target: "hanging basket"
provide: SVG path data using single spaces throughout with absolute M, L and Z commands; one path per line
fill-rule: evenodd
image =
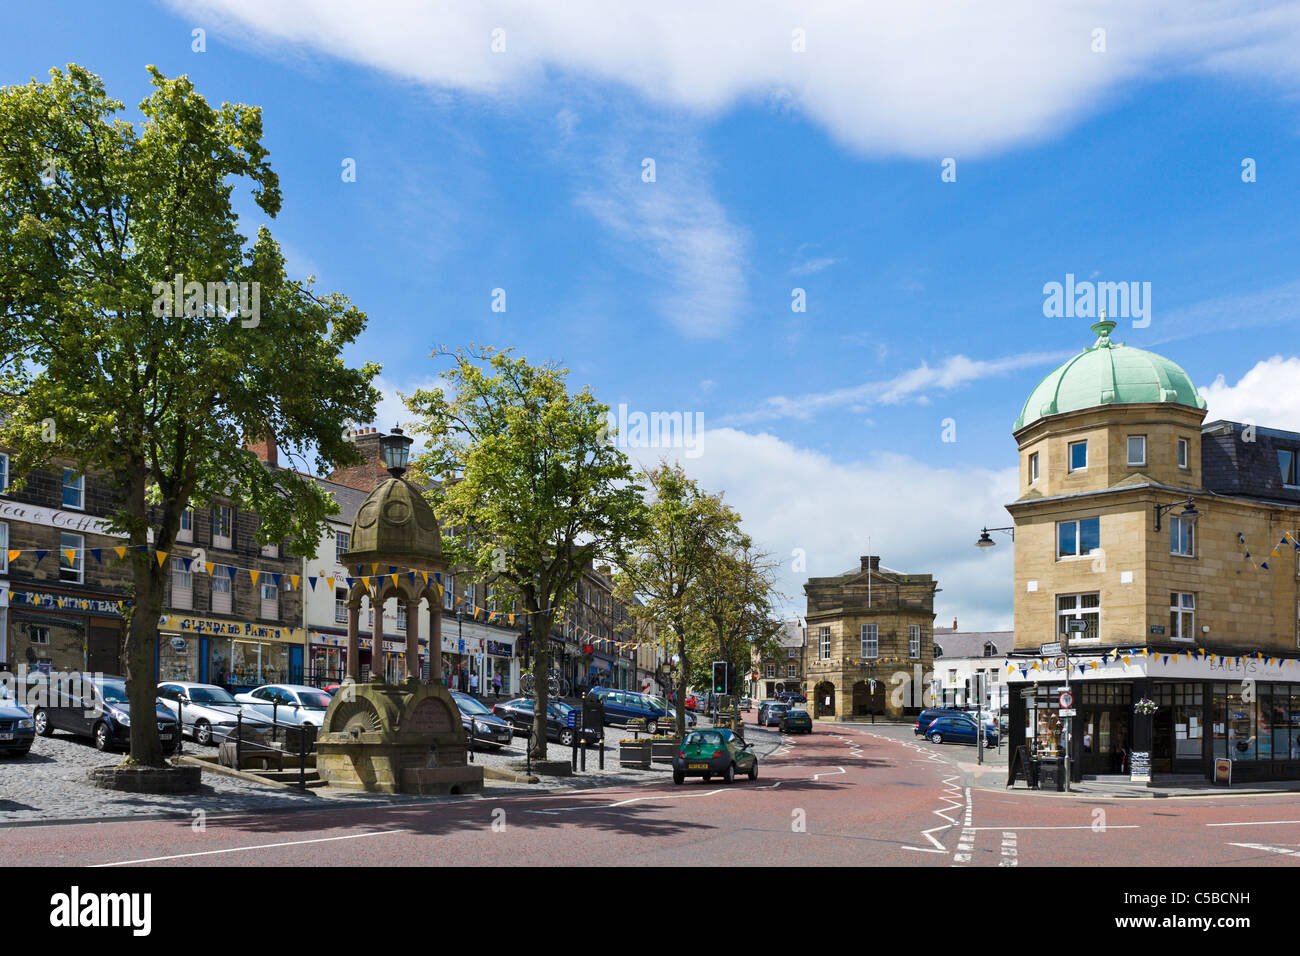
M 1142 716 L 1152 716 L 1158 709 L 1158 705 L 1150 699 L 1146 698 L 1141 698 L 1134 705 L 1134 712 Z

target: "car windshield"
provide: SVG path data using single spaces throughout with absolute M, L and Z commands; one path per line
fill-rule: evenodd
M 808 716 L 806 712 L 801 710 L 792 710 L 788 712 L 787 716 L 792 717 L 806 717 Z
M 124 681 L 105 680 L 96 684 L 96 688 L 105 701 L 109 703 L 129 703 Z
M 715 731 L 696 731 L 687 735 L 685 741 L 685 745 L 721 747 L 723 743 L 722 735 Z
M 474 714 L 490 714 L 491 710 L 475 698 L 459 695 L 454 695 L 456 701 L 461 710 L 467 713 Z
M 548 704 L 548 709 L 552 716 L 556 716 L 565 717 L 571 711 L 575 709 L 571 706 L 561 702 L 552 702 Z
M 237 704 L 235 698 L 223 688 L 215 687 L 192 687 L 184 690 L 192 703 L 213 704 Z

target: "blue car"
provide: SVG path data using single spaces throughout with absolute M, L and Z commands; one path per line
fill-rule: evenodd
M 661 723 L 665 727 L 676 717 L 675 710 L 662 698 L 630 691 L 615 690 L 610 688 L 595 688 L 588 692 L 588 697 L 600 700 L 604 707 L 605 724 L 610 725 L 622 725 L 633 719 L 645 719 L 647 733 L 655 734 Z M 694 715 L 686 713 L 686 727 L 693 727 L 697 723 Z
M 9 694 L 6 686 L 0 684 L 0 752 L 10 756 L 25 757 L 33 745 L 35 734 L 35 724 L 32 715 Z
M 977 744 L 977 726 L 975 720 L 964 714 L 951 714 L 938 716 L 929 725 L 926 731 L 926 738 L 937 744 L 947 742 Z M 996 747 L 998 743 L 997 731 L 987 724 L 984 731 L 985 745 Z

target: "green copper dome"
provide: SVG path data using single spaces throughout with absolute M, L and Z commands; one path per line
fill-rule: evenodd
M 1104 319 L 1090 327 L 1098 337 L 1096 343 L 1049 374 L 1031 392 L 1014 427 L 1015 432 L 1044 417 L 1089 408 L 1114 404 L 1173 403 L 1199 409 L 1207 407 L 1205 401 L 1198 393 L 1188 375 L 1178 365 L 1159 355 L 1112 341 L 1109 336 L 1116 323 Z

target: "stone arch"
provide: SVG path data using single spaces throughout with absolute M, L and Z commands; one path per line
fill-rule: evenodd
M 836 712 L 836 687 L 830 680 L 822 680 L 816 684 L 814 691 L 814 706 L 815 716 L 834 716 Z

